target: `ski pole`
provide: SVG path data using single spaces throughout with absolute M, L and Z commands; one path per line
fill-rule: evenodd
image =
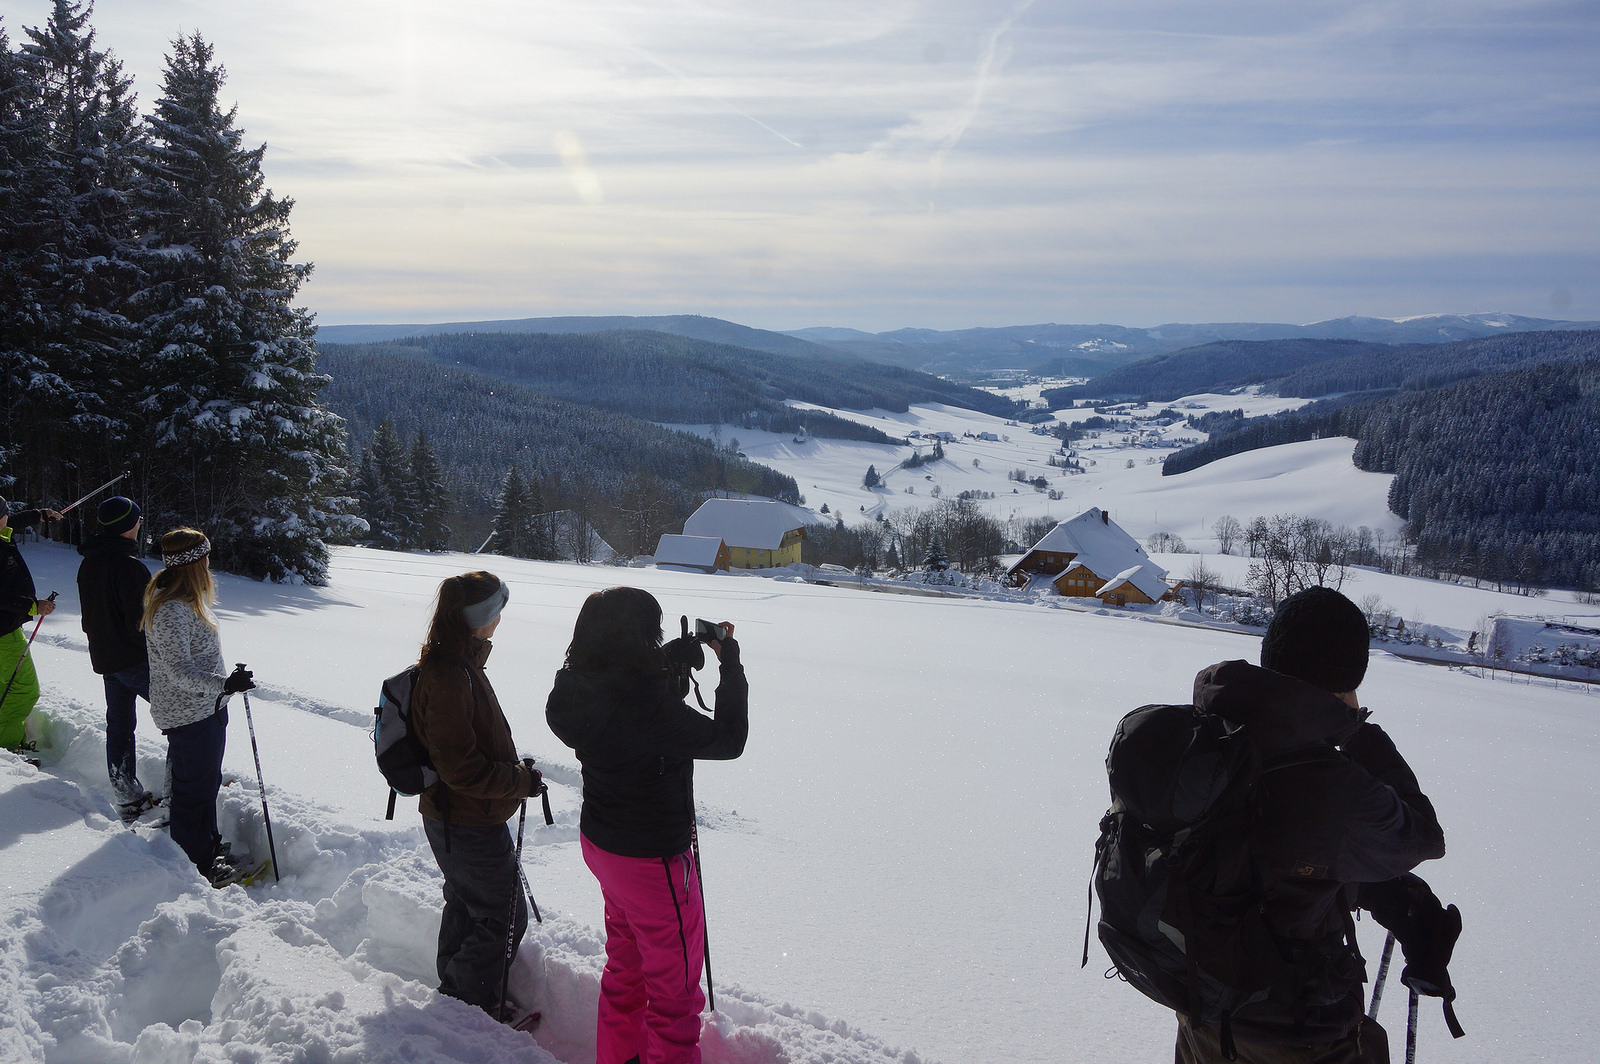
M 1414 989 L 1410 990 L 1408 1024 L 1406 1042 L 1406 1064 L 1415 1064 L 1417 1032 L 1418 1008 L 1418 992 Z
M 124 471 L 123 473 L 83 496 L 68 506 L 56 512 L 64 515 L 92 497 L 131 475 L 130 471 Z
M 247 722 L 258 779 L 258 788 L 261 794 L 264 823 L 274 875 L 275 883 L 281 880 L 277 863 L 263 776 L 259 755 L 259 750 L 254 729 L 248 692 L 243 690 L 242 694 L 247 718 Z M 237 663 L 235 673 L 245 672 L 247 667 L 242 663 Z
M 10 692 L 16 678 L 19 673 L 21 664 L 30 652 L 32 643 L 38 632 L 45 615 L 41 613 L 38 618 L 33 631 L 30 635 L 23 652 L 20 656 L 7 683 L 3 693 L 0 693 L 0 705 L 3 705 Z M 58 593 L 53 590 L 46 601 L 52 602 L 56 600 Z
M 509 1020 L 506 1007 L 508 997 L 510 968 L 516 949 L 515 909 L 519 900 L 514 889 L 509 907 L 507 940 L 503 961 L 503 975 L 498 1019 L 502 1022 Z M 526 878 L 521 872 L 521 857 L 526 817 L 526 797 L 520 804 L 519 821 L 515 854 L 515 863 L 525 886 Z
M 542 917 L 532 894 L 530 885 L 524 870 L 519 862 L 518 869 L 524 891 L 536 922 L 542 924 Z
M 1393 932 L 1389 932 L 1382 954 L 1370 1004 L 1367 1013 L 1369 1019 L 1376 1019 L 1392 957 L 1396 939 Z
M 712 1012 L 716 1012 L 709 943 L 708 922 L 705 918 L 705 902 L 700 852 L 698 844 L 698 824 L 696 815 L 691 831 L 691 843 L 695 866 L 697 884 L 701 891 L 704 960 L 709 1004 Z

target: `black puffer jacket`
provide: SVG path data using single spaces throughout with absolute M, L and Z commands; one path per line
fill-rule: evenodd
M 584 794 L 579 828 L 594 845 L 616 855 L 643 858 L 670 857 L 689 849 L 694 820 L 693 791 L 694 759 L 733 759 L 742 755 L 748 732 L 748 687 L 733 639 L 724 642 L 714 720 L 693 709 L 672 691 L 667 676 L 559 671 L 547 702 L 546 719 L 555 735 L 576 752 L 582 766 Z
M 32 575 L 14 539 L 14 534 L 31 527 L 39 522 L 42 515 L 40 510 L 25 510 L 10 515 L 8 527 L 12 535 L 0 536 L 0 636 L 18 628 L 28 620 L 35 606 L 37 595 Z
M 1283 953 L 1310 965 L 1310 979 L 1329 1003 L 1309 1006 L 1289 994 L 1243 1010 L 1235 1021 L 1239 1028 L 1273 1040 L 1317 1042 L 1333 1040 L 1352 1030 L 1362 1014 L 1362 965 L 1354 945 L 1346 942 L 1347 919 L 1359 884 L 1388 881 L 1445 852 L 1444 836 L 1432 806 L 1411 770 L 1381 727 L 1364 721 L 1366 715 L 1313 685 L 1239 661 L 1227 661 L 1203 670 L 1195 680 L 1194 704 L 1246 727 L 1268 765 L 1280 758 L 1289 765 L 1262 774 L 1258 817 L 1250 844 L 1264 894 L 1267 922 Z
M 118 535 L 99 533 L 88 539 L 78 550 L 83 557 L 77 575 L 82 627 L 88 639 L 92 667 L 97 674 L 115 673 L 147 662 L 146 640 L 140 626 L 143 608 L 143 596 L 151 575 L 145 563 L 136 557 L 137 546 L 134 540 Z

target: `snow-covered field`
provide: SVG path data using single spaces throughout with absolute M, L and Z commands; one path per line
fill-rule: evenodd
M 1128 987 L 1100 977 L 1108 964 L 1098 947 L 1078 970 L 1091 844 L 1106 801 L 1102 756 L 1116 718 L 1139 703 L 1185 699 L 1195 670 L 1215 660 L 1257 654 L 1253 637 L 1005 602 L 919 599 L 772 580 L 339 549 L 330 587 L 311 590 L 222 578 L 222 635 L 229 659 L 249 662 L 262 686 L 251 698 L 284 882 L 212 892 L 161 833 L 134 834 L 112 819 L 103 765 L 100 692 L 77 627 L 73 553 L 46 543 L 25 548 L 41 587 L 64 593 L 36 646 L 53 731 L 42 772 L 0 753 L 0 853 L 4 854 L 0 941 L 0 1061 L 589 1061 L 600 951 L 600 896 L 576 848 L 576 765 L 543 726 L 541 706 L 583 596 L 621 580 L 650 588 L 669 612 L 737 621 L 752 686 L 752 735 L 745 757 L 698 771 L 717 1006 L 705 1042 L 708 1062 L 1116 1062 L 1169 1059 L 1172 1019 Z M 1436 1008 L 1423 1009 L 1423 1061 L 1576 1061 L 1593 1059 L 1592 993 L 1600 935 L 1592 901 L 1600 882 L 1593 811 L 1600 796 L 1600 696 L 1578 689 L 1489 680 L 1377 654 L 1362 694 L 1417 768 L 1448 830 L 1450 856 L 1421 870 L 1467 920 L 1453 969 L 1468 1039 L 1451 1043 Z M 411 802 L 388 824 L 366 728 L 380 679 L 410 660 L 439 578 L 482 563 L 497 570 L 514 593 L 489 666 L 522 748 L 543 763 L 554 785 L 557 826 L 529 825 L 526 866 L 547 922 L 533 932 L 515 977 L 546 1013 L 538 1048 L 430 989 L 439 884 Z M 227 767 L 241 781 L 223 791 L 224 830 L 259 854 L 266 849 L 244 711 L 235 699 Z M 142 772 L 156 783 L 162 746 L 147 721 L 141 727 Z M 1403 996 L 1385 1010 L 1399 1060 Z M 1368 955 L 1379 951 L 1375 924 L 1362 924 Z
M 913 452 L 907 446 L 824 439 L 796 443 L 792 435 L 721 427 L 716 432 L 752 459 L 794 476 L 808 507 L 818 511 L 825 504 L 849 524 L 903 507 L 922 508 L 969 490 L 993 494 L 979 504 L 1000 521 L 1041 517 L 1067 520 L 1093 505 L 1103 508 L 1140 542 L 1156 531 L 1173 532 L 1196 550 L 1216 550 L 1211 524 L 1228 512 L 1246 523 L 1254 516 L 1290 512 L 1393 534 L 1402 523 L 1386 509 L 1391 475 L 1364 473 L 1351 464 L 1354 440 L 1332 438 L 1235 456 L 1175 477 L 1162 477 L 1159 459 L 1173 450 L 1131 442 L 1128 432 L 1108 429 L 1072 445 L 1085 471 L 1074 475 L 1047 463 L 1061 445 L 1055 437 L 1034 435 L 1027 426 L 970 410 L 936 404 L 912 407 L 906 412 L 830 410 L 834 414 L 876 427 L 893 438 L 947 431 L 958 439 L 944 445 L 945 459 L 912 469 L 892 469 Z M 1302 406 L 1303 400 L 1244 394 L 1191 396 L 1172 404 L 1185 414 L 1242 408 L 1251 416 Z M 1180 423 L 1151 431 L 1150 439 L 1203 439 L 1205 435 Z M 1060 499 L 1009 478 L 1019 468 L 1031 478 L 1043 475 Z M 870 463 L 885 481 L 873 491 L 860 486 Z M 1077 422 L 1096 415 L 1091 409 L 1058 412 L 1062 420 Z M 711 437 L 713 425 L 671 426 Z M 933 442 L 917 440 L 917 450 L 929 454 Z M 987 432 L 1001 438 L 993 441 L 965 437 Z

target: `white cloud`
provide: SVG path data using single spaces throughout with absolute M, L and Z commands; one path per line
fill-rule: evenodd
M 126 60 L 145 106 L 158 94 L 162 52 L 175 34 L 199 30 L 215 43 L 249 140 L 269 142 L 269 182 L 297 202 L 294 233 L 318 268 L 304 295 L 327 321 L 591 312 L 717 312 L 756 324 L 953 325 L 1031 320 L 1280 319 L 1447 308 L 1551 314 L 1550 292 L 1566 292 L 1563 317 L 1600 317 L 1600 176 L 1599 14 L 1589 8 L 1504 2 L 1265 3 L 985 4 L 970 0 L 660 0 L 651 3 L 395 0 L 281 0 L 270 6 L 207 0 L 101 0 L 93 17 L 102 42 Z M 46 0 L 0 0 L 11 37 L 48 15 Z

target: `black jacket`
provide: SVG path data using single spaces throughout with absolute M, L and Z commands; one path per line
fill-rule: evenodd
M 1390 738 L 1361 712 L 1310 684 L 1238 661 L 1228 661 L 1204 669 L 1195 680 L 1194 704 L 1247 727 L 1269 770 L 1261 777 L 1257 820 L 1251 839 L 1251 852 L 1264 896 L 1267 923 L 1283 954 L 1307 966 L 1308 983 L 1316 983 L 1322 1003 L 1309 1004 L 1292 992 L 1244 1010 L 1236 1020 L 1238 1027 L 1263 1037 L 1308 1042 L 1332 1041 L 1352 1030 L 1362 1014 L 1363 967 L 1354 943 L 1345 938 L 1358 884 L 1388 881 L 1445 852 L 1444 836 L 1431 804 Z
M 555 735 L 576 752 L 582 766 L 583 794 L 580 829 L 593 844 L 615 855 L 643 858 L 671 857 L 689 849 L 694 821 L 693 790 L 694 759 L 733 759 L 742 755 L 748 732 L 748 686 L 732 639 L 725 642 L 712 719 L 694 710 L 672 691 L 666 673 L 646 677 L 627 673 L 580 673 L 566 667 L 558 672 L 547 703 L 546 719 Z
M 93 671 L 102 675 L 119 672 L 147 662 L 145 635 L 140 628 L 144 594 L 151 575 L 144 562 L 136 557 L 137 545 L 133 539 L 102 532 L 91 537 L 78 549 L 83 558 L 77 573 L 82 628 L 87 637 Z
M 9 515 L 9 527 L 12 537 L 0 537 L 0 635 L 6 634 L 22 626 L 30 616 L 38 597 L 30 570 L 13 538 L 15 533 L 29 528 L 38 523 L 42 515 L 39 510 L 26 510 Z

